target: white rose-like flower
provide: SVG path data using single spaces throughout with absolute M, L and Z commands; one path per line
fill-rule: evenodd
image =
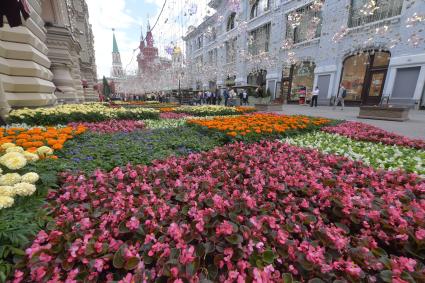
M 38 174 L 34 172 L 29 172 L 31 173 L 27 173 L 22 176 L 21 181 L 27 183 L 34 184 L 39 180 L 39 176 Z
M 26 166 L 27 162 L 27 160 L 24 156 L 24 155 L 18 152 L 10 152 L 3 155 L 0 159 L 0 163 L 8 168 L 12 170 L 17 170 L 22 168 Z
M 6 196 L 1 196 L 0 194 L 0 210 L 4 208 L 8 208 L 12 206 L 13 206 L 14 202 L 14 199 L 12 197 Z
M 7 150 L 7 149 L 12 147 L 16 147 L 16 145 L 12 143 L 5 143 L 1 145 L 1 147 L 3 150 Z
M 0 176 L 0 186 L 12 186 L 20 182 L 21 182 L 21 176 L 17 173 L 10 173 Z
M 11 197 L 15 196 L 15 192 L 13 187 L 11 186 L 0 186 L 0 196 L 6 196 Z
M 13 146 L 15 147 L 10 147 L 6 149 L 6 153 L 13 152 L 23 153 L 24 151 L 24 149 L 23 148 L 18 146 Z
M 37 153 L 40 155 L 52 155 L 53 153 L 53 149 L 50 149 L 52 148 L 45 146 L 43 146 L 37 149 Z
M 14 188 L 16 195 L 23 196 L 29 196 L 33 194 L 36 190 L 36 186 L 32 184 L 24 182 L 16 184 L 15 184 L 13 188 Z
M 39 160 L 39 156 L 36 154 L 25 151 L 26 152 L 23 152 L 24 157 L 26 158 L 28 162 L 35 162 Z

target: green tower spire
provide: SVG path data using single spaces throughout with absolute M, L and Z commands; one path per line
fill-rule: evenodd
M 113 30 L 113 53 L 119 53 L 118 45 L 116 40 L 115 33 L 114 34 L 115 29 L 111 29 Z

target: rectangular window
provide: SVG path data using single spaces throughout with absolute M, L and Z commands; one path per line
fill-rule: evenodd
M 264 52 L 268 52 L 269 51 L 270 39 L 270 27 L 271 27 L 270 23 L 267 24 L 250 32 L 249 35 L 248 43 L 249 53 L 252 55 L 257 55 Z
M 210 66 L 217 66 L 217 49 L 213 49 L 208 52 L 208 62 Z
M 236 44 L 237 38 L 233 38 L 226 42 L 226 63 L 231 63 L 236 61 Z
M 320 37 L 322 26 L 322 11 L 323 1 L 318 0 L 298 9 L 297 10 L 287 14 L 286 18 L 287 22 L 286 33 L 286 39 L 291 39 L 294 43 L 298 43 Z
M 367 0 L 351 0 L 350 15 L 348 27 L 355 27 L 392 17 L 397 16 L 401 14 L 403 4 L 403 0 L 377 0 L 373 1 Z

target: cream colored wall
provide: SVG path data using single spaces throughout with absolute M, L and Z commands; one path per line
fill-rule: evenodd
M 56 101 L 56 97 L 53 93 L 56 88 L 52 82 L 53 75 L 50 69 L 51 62 L 47 56 L 48 50 L 45 43 L 46 37 L 43 21 L 40 16 L 41 9 L 40 0 L 30 0 L 31 18 L 27 20 L 23 26 L 11 28 L 6 24 L 0 30 L 0 101 L 6 101 L 10 107 L 29 107 L 53 105 Z

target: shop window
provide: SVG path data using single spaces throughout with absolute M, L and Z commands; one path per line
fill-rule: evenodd
M 307 61 L 293 66 L 291 82 L 292 80 L 291 87 L 289 98 L 290 101 L 297 101 L 301 98 L 305 97 L 311 93 L 313 89 L 315 64 L 312 62 Z
M 288 14 L 286 18 L 287 19 L 286 38 L 291 40 L 295 43 L 299 43 L 305 41 L 320 37 L 322 26 L 322 11 L 323 1 L 319 0 L 315 1 Z
M 403 0 L 376 0 L 372 1 L 368 0 L 351 0 L 350 14 L 349 23 L 349 27 L 355 27 L 363 25 L 369 23 L 400 15 L 402 10 Z
M 359 55 L 358 55 L 347 58 L 344 63 L 344 70 L 342 79 L 341 83 L 342 82 L 347 90 L 347 94 L 346 101 L 361 101 L 364 82 L 365 77 L 367 68 L 367 64 L 369 63 L 369 53 L 364 53 Z
M 229 31 L 235 28 L 235 22 L 236 14 L 234 11 L 229 17 L 227 23 L 227 31 Z
M 269 23 L 265 25 L 251 32 L 250 31 L 249 40 L 249 53 L 252 55 L 257 55 L 263 52 L 268 52 L 269 50 L 270 34 L 270 23 Z
M 364 103 L 379 103 L 379 102 L 385 82 L 386 74 L 390 59 L 390 53 L 372 50 L 348 57 L 344 62 L 341 82 L 347 90 L 347 96 L 345 100 Z

